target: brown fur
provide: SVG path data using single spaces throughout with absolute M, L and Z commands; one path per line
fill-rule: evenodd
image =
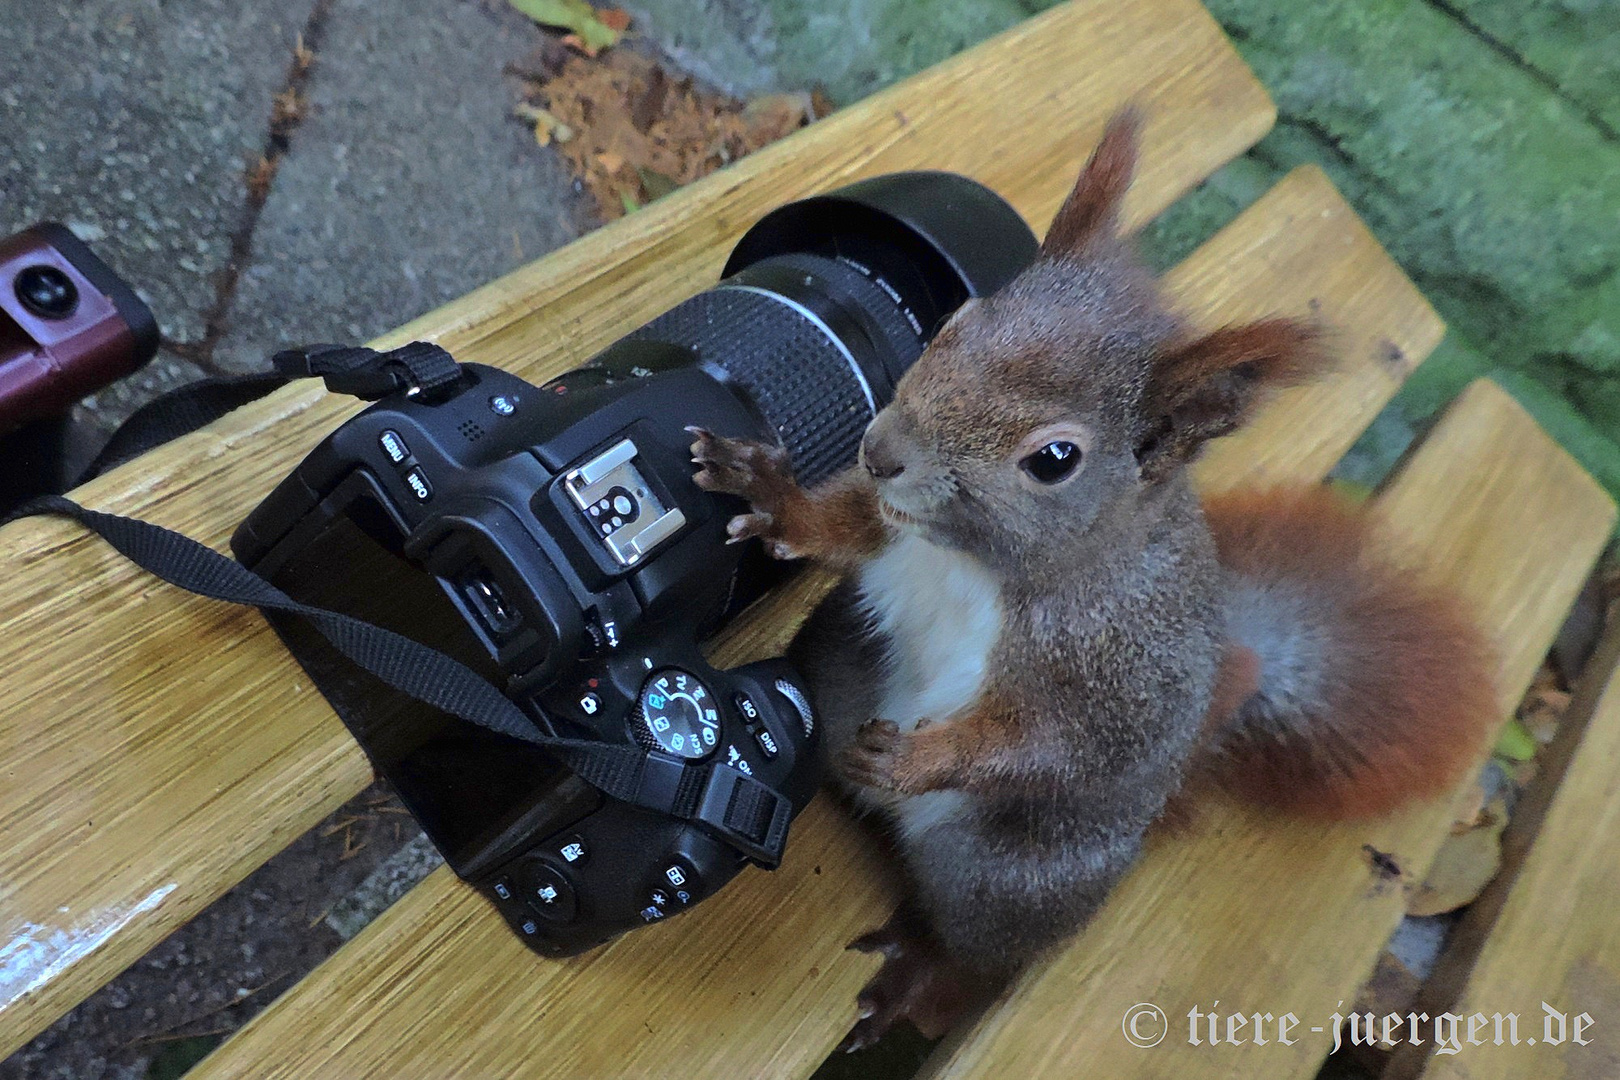
M 1502 709 L 1492 687 L 1492 651 L 1457 597 L 1435 587 L 1417 571 L 1395 565 L 1376 550 L 1376 517 L 1326 486 L 1302 489 L 1234 492 L 1207 501 L 1205 511 L 1223 566 L 1240 576 L 1305 586 L 1338 613 L 1332 644 L 1339 678 L 1309 738 L 1284 741 L 1248 738 L 1229 718 L 1202 751 L 1206 767 L 1221 783 L 1262 804 L 1322 817 L 1357 818 L 1383 814 L 1411 800 L 1435 797 L 1450 789 L 1476 757 Z
M 1042 246 L 1045 253 L 1078 254 L 1097 240 L 1111 238 L 1117 231 L 1119 208 L 1129 186 L 1135 169 L 1136 149 L 1142 123 L 1140 112 L 1133 108 L 1126 108 L 1117 113 L 1106 126 L 1097 146 L 1073 188 L 1049 227 Z
M 787 451 L 773 445 L 728 443 L 744 449 L 734 453 L 719 454 L 715 436 L 704 429 L 690 428 L 695 440 L 691 448 L 694 462 L 701 466 L 694 478 L 699 487 L 741 495 L 749 500 L 754 512 L 734 518 L 727 530 L 733 543 L 760 536 L 775 557 L 785 559 L 814 559 L 841 569 L 849 569 L 881 548 L 889 535 L 875 507 L 875 491 L 868 476 L 858 468 L 832 478 L 813 492 L 807 492 L 792 481 Z
M 995 793 L 1005 789 L 1009 777 L 1026 778 L 1039 767 L 1023 758 L 1032 750 L 1018 714 L 985 695 L 969 709 L 954 716 L 949 724 L 927 725 L 909 735 L 903 735 L 896 723 L 875 719 L 862 726 L 852 744 L 840 755 L 836 766 L 853 782 L 912 796 L 938 790 L 957 790 Z
M 1172 350 L 1155 369 L 1146 393 L 1146 415 L 1158 418 L 1158 426 L 1144 434 L 1143 473 L 1151 478 L 1161 476 L 1193 457 L 1208 440 L 1230 433 L 1248 419 L 1261 398 L 1261 389 L 1289 385 L 1321 372 L 1327 365 L 1317 328 L 1296 320 L 1276 318 L 1245 325 L 1220 329 Z

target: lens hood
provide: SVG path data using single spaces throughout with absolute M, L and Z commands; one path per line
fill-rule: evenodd
M 787 204 L 766 215 L 743 235 L 723 270 L 726 278 L 774 255 L 807 252 L 857 261 L 877 272 L 898 289 L 928 327 L 934 328 L 966 300 L 996 292 L 1034 260 L 1039 241 L 1017 211 L 991 189 L 964 176 L 942 171 L 909 171 L 862 180 L 829 193 Z

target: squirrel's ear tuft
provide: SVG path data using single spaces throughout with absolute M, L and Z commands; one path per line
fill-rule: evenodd
M 1142 403 L 1143 423 L 1136 453 L 1144 478 L 1156 482 L 1193 458 L 1208 440 L 1230 433 L 1247 420 L 1267 388 L 1295 383 L 1325 367 L 1321 330 L 1297 320 L 1277 318 L 1219 330 L 1170 350 L 1155 363 Z
M 1095 238 L 1114 235 L 1117 229 L 1119 206 L 1134 174 L 1141 117 L 1135 107 L 1126 106 L 1110 120 L 1097 147 L 1053 221 L 1041 246 L 1041 255 L 1051 257 L 1080 254 Z

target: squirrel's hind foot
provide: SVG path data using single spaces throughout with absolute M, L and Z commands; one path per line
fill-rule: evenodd
M 850 1053 L 874 1044 L 898 1021 L 907 1020 L 926 1038 L 937 1039 L 950 1030 L 977 999 L 969 977 L 920 926 L 916 918 L 901 911 L 882 927 L 859 937 L 848 946 L 852 950 L 883 955 L 883 965 L 856 998 L 860 1018 L 838 1049 Z

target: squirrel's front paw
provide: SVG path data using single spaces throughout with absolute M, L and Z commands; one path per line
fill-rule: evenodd
M 901 781 L 901 769 L 906 741 L 897 724 L 889 720 L 875 719 L 867 722 L 859 728 L 851 744 L 840 753 L 837 764 L 842 775 L 851 783 L 892 791 L 902 791 L 905 785 Z
M 697 427 L 687 427 L 695 440 L 691 446 L 692 460 L 700 467 L 693 481 L 704 490 L 741 496 L 752 504 L 753 512 L 732 518 L 727 527 L 729 542 L 734 543 L 756 536 L 763 538 L 769 552 L 777 558 L 792 559 L 799 554 L 783 535 L 782 518 L 788 503 L 798 491 L 787 450 L 760 442 L 726 438 Z

